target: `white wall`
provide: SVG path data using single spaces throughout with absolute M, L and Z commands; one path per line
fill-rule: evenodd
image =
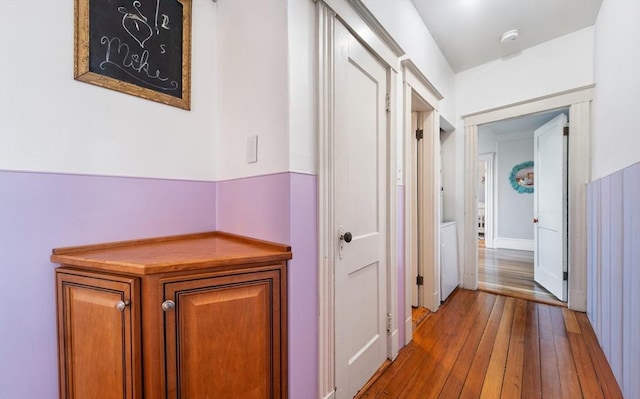
M 592 136 L 592 181 L 608 175 L 625 167 L 640 161 L 640 119 L 637 114 L 640 107 L 640 2 L 636 0 L 604 0 L 599 13 L 595 28 L 595 72 L 596 90 L 594 106 L 594 124 Z
M 455 220 L 455 190 L 456 182 L 455 178 L 456 172 L 456 163 L 455 153 L 456 149 L 455 136 L 455 132 L 444 132 L 440 134 L 441 146 L 442 176 L 442 182 L 441 182 L 443 189 L 442 202 L 442 207 L 443 221 L 451 221 Z
M 317 22 L 315 4 L 309 0 L 288 0 L 288 33 L 289 47 L 288 51 L 289 83 L 289 171 L 317 174 L 317 67 L 318 63 L 317 40 Z
M 187 111 L 73 80 L 74 0 L 0 0 L 0 117 L 0 169 L 90 174 L 209 180 L 215 177 L 215 165 L 212 155 L 215 145 L 216 104 L 214 95 L 216 83 L 216 47 L 215 42 L 216 6 L 212 1 L 199 0 L 193 1 L 192 64 L 192 111 Z
M 217 130 L 218 138 L 215 156 L 217 164 L 217 179 L 222 180 L 288 171 L 289 165 L 289 109 L 287 0 L 234 0 L 217 2 L 218 14 L 218 28 L 216 36 L 210 40 L 214 48 L 217 42 L 219 62 L 217 99 L 219 97 Z M 246 163 L 247 137 L 258 134 L 257 163 Z
M 496 137 L 492 131 L 488 128 L 480 127 L 478 134 L 478 154 L 482 154 L 495 153 L 497 150 L 497 144 Z
M 459 116 L 490 109 L 587 85 L 594 83 L 593 66 L 594 27 L 588 27 L 533 47 L 506 58 L 493 61 L 459 73 L 455 75 L 456 99 L 456 109 Z
M 496 182 L 498 195 L 497 202 L 497 236 L 499 240 L 498 245 L 502 239 L 511 239 L 534 240 L 534 231 L 532 222 L 534 210 L 533 194 L 527 193 L 521 194 L 514 190 L 509 181 L 509 176 L 514 166 L 521 163 L 533 160 L 534 148 L 533 132 L 525 132 L 524 137 L 505 141 L 498 141 L 497 152 Z
M 456 112 L 454 98 L 454 73 L 427 29 L 414 6 L 410 0 L 363 0 L 363 2 L 406 53 L 406 54 L 444 97 L 440 102 L 439 112 L 444 118 L 453 123 Z
M 534 211 L 533 194 L 520 194 L 511 187 L 509 176 L 514 166 L 523 162 L 533 161 L 534 149 L 533 131 L 528 131 L 505 133 L 497 135 L 488 126 L 480 126 L 478 136 L 478 154 L 495 153 L 494 183 L 496 188 L 495 208 L 497 225 L 495 231 L 498 247 L 508 248 L 513 244 L 513 240 L 534 240 L 533 226 L 531 222 Z M 523 243 L 522 245 L 532 245 L 532 243 Z

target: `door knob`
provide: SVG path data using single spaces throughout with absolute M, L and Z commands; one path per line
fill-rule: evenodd
M 163 302 L 161 306 L 163 311 L 167 312 L 173 310 L 175 307 L 175 302 L 171 300 L 167 300 Z
M 130 303 L 129 301 L 118 301 L 116 305 L 116 309 L 121 312 L 123 312 L 125 309 Z
M 538 223 L 538 218 L 534 218 L 533 221 L 534 225 L 536 223 Z
M 344 234 L 340 236 L 340 240 L 344 240 L 346 243 L 350 243 L 352 240 L 352 234 L 349 232 L 345 232 Z

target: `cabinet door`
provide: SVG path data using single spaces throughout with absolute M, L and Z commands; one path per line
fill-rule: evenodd
M 275 270 L 222 277 L 206 278 L 165 284 L 165 299 L 174 301 L 176 307 L 165 314 L 168 399 L 210 398 L 285 398 L 282 378 L 286 378 L 285 361 L 282 357 L 283 333 L 281 329 L 285 311 L 281 307 L 281 291 L 280 270 Z
M 57 276 L 58 326 L 61 399 L 134 399 L 141 398 L 141 371 L 139 351 L 139 323 L 136 300 L 138 283 L 136 279 L 109 277 L 89 273 L 77 274 L 71 271 L 67 273 L 58 271 Z

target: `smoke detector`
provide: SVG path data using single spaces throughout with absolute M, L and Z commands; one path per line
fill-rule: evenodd
M 505 31 L 507 32 L 503 33 L 500 40 L 502 43 L 515 41 L 518 37 L 519 33 L 517 29 L 512 29 L 514 30 Z

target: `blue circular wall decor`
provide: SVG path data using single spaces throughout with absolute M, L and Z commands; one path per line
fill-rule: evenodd
M 533 193 L 534 189 L 533 176 L 533 168 L 534 164 L 533 161 L 527 161 L 514 166 L 509 176 L 509 180 L 512 187 L 515 190 L 519 193 Z M 526 169 L 531 169 L 531 172 L 525 173 L 522 171 L 528 170 Z

